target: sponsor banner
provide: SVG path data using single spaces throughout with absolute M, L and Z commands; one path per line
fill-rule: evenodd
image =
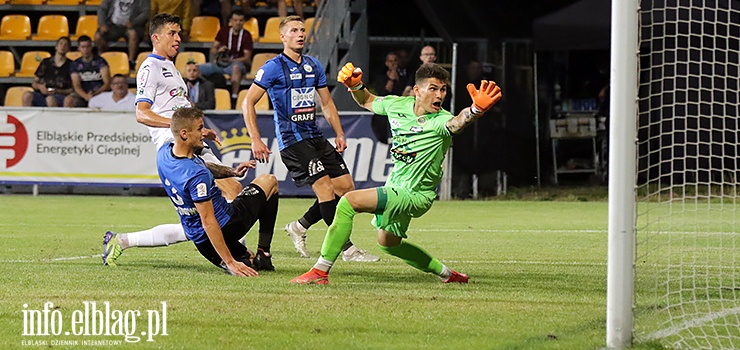
M 389 153 L 389 145 L 377 141 L 371 129 L 371 114 L 355 112 L 341 112 L 341 121 L 348 147 L 343 153 L 344 159 L 354 180 L 356 189 L 383 186 L 393 166 Z M 252 159 L 250 139 L 241 114 L 208 114 L 205 121 L 206 127 L 216 130 L 221 137 L 221 146 L 208 142 L 215 154 L 229 167 Z M 249 171 L 242 183 L 246 185 L 259 174 L 273 174 L 278 178 L 280 194 L 284 196 L 314 196 L 311 186 L 296 187 L 288 171 L 282 163 L 272 115 L 258 114 L 257 123 L 263 141 L 272 151 L 268 163 L 257 163 L 257 168 Z M 334 144 L 334 131 L 323 116 L 317 116 L 316 120 L 325 136 Z
M 132 185 L 159 186 L 159 179 L 156 172 L 156 152 L 147 129 L 137 123 L 133 113 L 109 112 L 98 112 L 82 109 L 24 109 L 0 109 L 0 183 L 13 184 L 90 184 L 111 185 L 115 184 Z
M 142 186 L 161 187 L 156 170 L 156 151 L 147 128 L 137 123 L 133 113 L 117 112 L 102 112 L 83 109 L 68 109 L 46 108 L 40 109 L 0 109 L 0 184 L 58 184 Z M 371 131 L 369 113 L 342 112 L 341 120 L 348 146 L 343 155 L 357 188 L 379 187 L 384 183 L 392 168 L 388 145 L 378 142 Z M 235 166 L 240 163 L 252 159 L 251 142 L 240 113 L 208 113 L 205 120 L 206 126 L 217 131 L 221 138 L 221 145 L 209 144 L 225 165 Z M 279 149 L 272 114 L 259 114 L 257 120 L 263 142 L 272 150 L 269 162 L 257 164 L 257 168 L 250 171 L 241 183 L 247 184 L 260 174 L 274 174 L 278 179 L 281 194 L 285 196 L 314 196 L 310 186 L 298 188 L 280 159 Z M 332 143 L 334 132 L 324 118 L 318 116 L 317 122 Z

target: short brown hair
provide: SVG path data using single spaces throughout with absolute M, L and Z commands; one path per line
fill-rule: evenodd
M 165 13 L 159 13 L 153 17 L 149 24 L 149 33 L 152 34 L 158 33 L 161 28 L 167 24 L 174 24 L 181 25 L 181 20 L 178 16 Z
M 428 63 L 424 64 L 418 68 L 415 74 L 415 84 L 420 84 L 424 80 L 431 78 L 436 78 L 442 81 L 449 86 L 450 76 L 449 72 L 438 64 Z
M 279 28 L 280 33 L 282 33 L 284 28 L 287 23 L 295 21 L 300 21 L 298 22 L 304 23 L 303 19 L 299 16 L 295 15 L 291 15 L 286 17 L 282 19 L 280 23 Z
M 173 135 L 177 135 L 180 130 L 189 128 L 195 120 L 202 119 L 204 115 L 202 110 L 194 107 L 184 107 L 182 108 L 176 109 L 172 116 L 170 124 L 170 128 L 173 134 Z

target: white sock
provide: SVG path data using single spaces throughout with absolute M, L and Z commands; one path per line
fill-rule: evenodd
M 161 224 L 150 229 L 126 234 L 128 242 L 128 247 L 150 247 L 167 246 L 171 244 L 187 241 L 182 224 Z
M 328 273 L 331 268 L 333 264 L 333 262 L 325 259 L 321 257 L 320 256 L 314 266 L 317 269 Z
M 442 271 L 438 277 L 444 282 L 445 282 L 451 277 L 452 271 L 445 265 L 443 265 L 443 267 Z

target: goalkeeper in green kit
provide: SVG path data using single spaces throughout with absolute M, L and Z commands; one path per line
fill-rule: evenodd
M 397 257 L 417 269 L 437 275 L 442 282 L 468 283 L 468 276 L 450 269 L 421 248 L 404 239 L 412 218 L 422 216 L 430 209 L 436 196 L 436 189 L 443 175 L 442 163 L 453 136 L 475 121 L 502 98 L 500 88 L 492 81 L 482 81 L 478 90 L 472 83 L 466 87 L 474 104 L 456 116 L 441 108 L 449 87 L 449 73 L 437 64 L 424 64 L 416 72 L 412 96 L 403 97 L 393 96 L 378 97 L 370 93 L 362 84 L 362 71 L 348 62 L 339 73 L 337 79 L 346 86 L 360 106 L 376 114 L 388 116 L 393 140 L 391 151 L 394 167 L 384 187 L 350 191 L 339 200 L 333 222 L 329 227 L 321 249 L 321 255 L 312 269 L 290 281 L 299 284 L 328 284 L 328 274 L 340 253 L 343 245 L 351 235 L 354 216 L 358 213 L 374 213 L 372 223 L 378 230 L 377 236 L 380 250 Z

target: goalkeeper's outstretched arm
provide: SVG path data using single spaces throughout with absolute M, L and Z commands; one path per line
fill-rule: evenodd
M 480 89 L 476 89 L 473 84 L 468 84 L 467 89 L 472 99 L 473 103 L 470 107 L 463 109 L 459 114 L 448 121 L 445 125 L 451 133 L 456 134 L 460 133 L 463 129 L 473 123 L 501 99 L 502 95 L 501 90 L 494 81 L 490 81 L 482 80 Z
M 355 67 L 350 61 L 338 72 L 337 80 L 346 86 L 356 102 L 362 107 L 372 112 L 372 102 L 377 96 L 371 93 L 367 90 L 362 82 L 362 71 L 359 67 Z

